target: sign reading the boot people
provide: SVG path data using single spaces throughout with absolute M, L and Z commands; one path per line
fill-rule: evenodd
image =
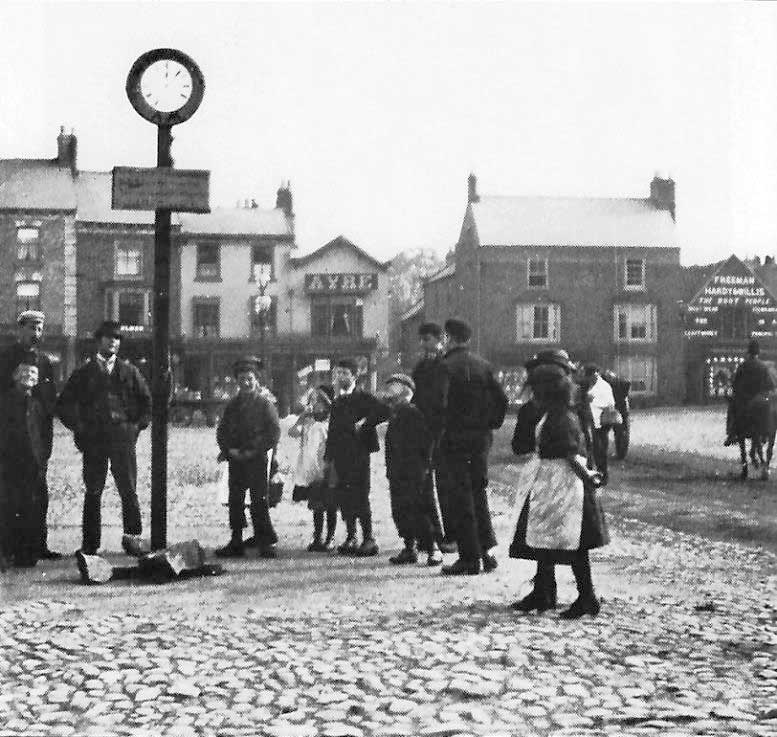
M 328 274 L 305 274 L 305 289 L 307 293 L 328 294 L 363 294 L 377 289 L 378 283 L 377 273 L 330 273 Z
M 135 210 L 146 210 L 167 209 L 179 212 L 209 213 L 209 170 L 200 170 L 163 168 L 113 167 L 112 209 Z
M 777 301 L 758 276 L 734 255 L 721 265 L 696 294 L 687 306 L 685 337 L 693 338 L 707 338 L 746 339 L 750 337 L 772 337 L 777 335 Z

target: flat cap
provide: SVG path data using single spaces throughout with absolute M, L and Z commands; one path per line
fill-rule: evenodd
M 95 332 L 94 334 L 95 338 L 99 339 L 103 337 L 122 338 L 120 323 L 108 320 L 102 322 Z
M 419 326 L 418 331 L 419 336 L 431 335 L 438 339 L 442 337 L 443 330 L 441 326 L 434 322 L 424 322 Z
M 245 355 L 236 360 L 233 365 L 233 373 L 236 375 L 242 372 L 248 371 L 252 371 L 257 374 L 263 369 L 263 360 L 253 355 Z
M 472 330 L 469 324 L 462 320 L 457 318 L 451 318 L 446 321 L 444 326 L 445 332 L 457 342 L 465 342 L 471 339 Z
M 17 322 L 20 326 L 26 323 L 43 323 L 45 319 L 45 315 L 42 311 L 34 310 L 25 310 L 18 315 Z
M 415 392 L 415 384 L 412 378 L 406 374 L 400 373 L 396 373 L 391 375 L 385 380 L 385 384 L 399 383 L 407 387 L 412 391 Z
M 355 377 L 358 373 L 358 368 L 357 364 L 355 360 L 351 358 L 342 358 L 337 361 L 336 366 L 350 371 Z
M 527 382 L 530 386 L 535 387 L 542 385 L 549 385 L 554 386 L 562 383 L 565 378 L 568 377 L 568 373 L 563 367 L 556 364 L 548 363 L 543 363 L 536 366 L 530 370 Z

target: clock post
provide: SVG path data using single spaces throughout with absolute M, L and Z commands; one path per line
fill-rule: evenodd
M 135 61 L 127 77 L 126 90 L 130 102 L 139 115 L 157 126 L 157 168 L 114 167 L 113 176 L 112 207 L 116 209 L 155 210 L 155 220 L 152 379 L 151 472 L 151 545 L 154 550 L 165 548 L 167 543 L 167 471 L 168 413 L 171 383 L 170 356 L 170 290 L 171 212 L 209 212 L 209 172 L 201 170 L 177 170 L 173 168 L 172 148 L 172 127 L 189 119 L 199 107 L 204 93 L 204 78 L 197 64 L 187 55 L 176 49 L 162 48 L 146 52 Z

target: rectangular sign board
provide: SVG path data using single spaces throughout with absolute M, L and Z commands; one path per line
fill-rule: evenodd
M 320 293 L 347 294 L 351 293 L 362 294 L 378 289 L 378 275 L 374 273 L 326 273 L 322 274 L 305 274 L 305 289 L 307 293 Z
M 159 209 L 165 209 L 178 212 L 209 213 L 209 171 L 165 168 L 114 167 L 112 186 L 112 209 L 153 211 Z

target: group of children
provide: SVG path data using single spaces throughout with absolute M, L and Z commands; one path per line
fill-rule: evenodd
M 313 539 L 307 548 L 311 552 L 333 551 L 338 509 L 346 525 L 346 539 L 337 549 L 341 555 L 372 556 L 379 552 L 373 535 L 370 499 L 370 454 L 379 449 L 376 425 L 388 421 L 385 441 L 386 471 L 389 483 L 392 516 L 404 546 L 400 553 L 388 559 L 396 565 L 417 563 L 419 551 L 426 553 L 428 566 L 439 566 L 443 561 L 436 534 L 440 526 L 434 487 L 426 482 L 432 467 L 433 438 L 423 414 L 412 402 L 415 387 L 411 378 L 403 374 L 394 374 L 387 380 L 384 390 L 375 395 L 356 388 L 357 368 L 350 360 L 342 360 L 334 370 L 334 388 L 319 386 L 308 393 L 306 405 L 288 433 L 300 442 L 294 473 L 293 501 L 306 501 L 313 514 Z M 362 542 L 357 541 L 357 523 L 361 526 Z

